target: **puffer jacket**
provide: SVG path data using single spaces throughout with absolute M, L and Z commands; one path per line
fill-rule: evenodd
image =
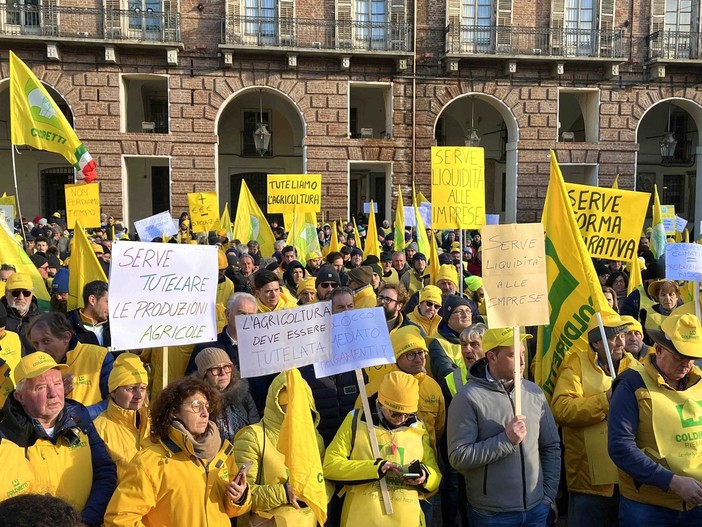
M 0 435 L 0 465 L 2 468 L 3 476 L 0 480 L 0 502 L 19 495 L 36 492 L 35 485 L 35 479 L 31 465 L 25 455 L 24 449 Z
M 232 454 L 232 447 L 228 440 L 224 442 L 215 456 L 208 464 L 197 456 L 191 442 L 183 432 L 171 427 L 169 434 L 165 440 L 152 441 L 135 456 L 119 486 L 112 497 L 105 513 L 105 527 L 140 527 L 144 526 L 155 527 L 231 527 L 230 518 L 243 514 L 250 509 L 251 501 L 249 488 L 242 504 L 236 504 L 226 495 L 226 488 L 229 482 L 238 472 L 237 461 Z
M 292 527 L 308 525 L 312 527 L 316 525 L 316 520 L 310 508 L 295 509 L 288 501 L 285 487 L 288 477 L 284 456 L 277 448 L 280 431 L 285 415 L 278 401 L 279 394 L 286 384 L 286 375 L 282 373 L 273 380 L 269 389 L 263 419 L 259 423 L 243 428 L 238 434 L 234 443 L 234 455 L 239 463 L 253 462 L 247 473 L 247 478 L 251 491 L 251 512 L 267 518 L 276 518 L 276 525 L 288 525 Z M 316 427 L 319 423 L 319 415 L 315 408 L 314 400 L 308 386 L 304 384 Z M 321 436 L 317 432 L 316 437 L 321 459 L 324 454 L 324 446 Z
M 419 306 L 416 306 L 413 311 L 406 316 L 407 320 L 419 327 L 423 338 L 434 334 L 438 331 L 438 327 L 442 319 L 440 315 L 436 314 L 432 319 L 430 319 L 422 315 L 419 310 Z
M 356 309 L 365 308 L 370 308 L 377 307 L 377 297 L 371 285 L 362 288 L 354 292 L 354 304 Z

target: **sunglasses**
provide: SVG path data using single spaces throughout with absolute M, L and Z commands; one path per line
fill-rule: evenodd
M 441 304 L 434 303 L 432 302 L 426 301 L 424 302 L 427 307 L 436 309 L 437 310 L 441 308 Z
M 388 413 L 391 418 L 394 419 L 407 419 L 414 415 L 415 414 L 409 413 L 404 413 L 389 411 Z
M 326 283 L 322 283 L 321 282 L 320 287 L 327 289 L 328 288 L 336 288 L 340 286 L 336 283 L 331 282 L 327 282 Z
M 211 373 L 211 374 L 215 376 L 219 376 L 225 374 L 230 374 L 233 370 L 233 366 L 230 364 L 226 364 L 226 365 L 209 368 L 207 371 Z
M 31 297 L 32 293 L 31 291 L 23 290 L 13 290 L 12 292 L 11 290 L 11 295 L 15 298 L 19 298 L 21 295 L 25 298 Z

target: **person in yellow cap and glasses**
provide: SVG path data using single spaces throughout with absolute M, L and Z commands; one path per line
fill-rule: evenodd
M 555 499 L 560 478 L 560 441 L 556 425 L 543 392 L 536 384 L 520 377 L 522 409 L 521 415 L 515 415 L 513 397 L 515 360 L 520 360 L 522 372 L 524 368 L 525 340 L 529 335 L 520 335 L 520 349 L 515 351 L 513 329 L 489 329 L 483 334 L 482 346 L 486 356 L 471 365 L 467 384 L 453 399 L 449 408 L 447 423 L 448 450 L 450 463 L 465 479 L 471 527 L 494 525 L 517 525 L 531 526 L 545 525 Z
M 324 476 L 329 480 L 344 485 L 342 492 L 345 496 L 341 523 L 342 527 L 351 527 L 366 525 L 375 527 L 398 526 L 417 527 L 425 524 L 419 501 L 434 493 L 438 488 L 441 476 L 427 432 L 422 423 L 416 416 L 419 399 L 419 384 L 415 376 L 399 371 L 394 371 L 385 375 L 375 396 L 370 398 L 371 417 L 380 451 L 380 458 L 376 459 L 371 448 L 366 416 L 362 410 L 355 410 L 347 415 L 332 442 L 327 449 L 324 459 Z M 393 511 L 392 515 L 385 514 L 381 494 L 380 479 L 386 480 Z
M 643 359 L 643 369 L 628 369 L 614 381 L 609 416 L 609 455 L 619 469 L 619 483 L 621 495 L 619 510 L 619 525 L 623 527 L 634 526 L 683 526 L 702 525 L 702 432 L 702 372 L 693 362 L 702 358 L 702 326 L 694 314 L 673 314 L 666 317 L 659 329 L 651 329 L 647 332 L 654 342 L 654 350 Z
M 317 300 L 317 293 L 315 285 L 316 279 L 314 275 L 299 281 L 297 285 L 297 295 L 298 305 L 303 305 L 316 302 Z
M 649 346 L 644 342 L 644 333 L 641 323 L 633 317 L 626 315 L 622 315 L 621 318 L 628 328 L 625 338 L 625 350 L 633 355 L 640 363 L 653 348 Z
M 111 457 L 117 466 L 118 482 L 122 479 L 129 464 L 138 451 L 146 445 L 150 431 L 150 412 L 146 405 L 148 376 L 140 357 L 131 353 L 123 353 L 117 357 L 108 379 L 109 393 L 109 401 L 107 409 L 94 420 L 95 427 L 105 443 Z
M 569 527 L 605 527 L 617 525 L 619 498 L 617 470 L 607 455 L 607 431 L 612 380 L 604 343 L 596 316 L 591 316 L 587 333 L 590 350 L 573 352 L 567 355 L 559 369 L 551 402 L 551 407 L 555 420 L 562 428 L 563 434 L 565 466 L 568 489 L 568 509 Z M 625 340 L 630 326 L 615 312 L 602 312 L 601 316 L 610 356 L 615 370 L 615 376 L 632 367 L 640 367 L 636 357 L 625 350 Z
M 49 354 L 38 351 L 22 357 L 15 370 L 16 387 L 3 409 L 3 418 L 0 422 L 0 434 L 25 450 L 24 455 L 29 461 L 35 475 L 34 488 L 66 500 L 81 513 L 81 523 L 91 527 L 100 527 L 108 503 L 116 487 L 116 468 L 85 407 L 78 402 L 65 398 L 62 375 L 69 367 L 58 363 Z
M 418 326 L 424 337 L 436 333 L 439 325 L 442 319 L 439 314 L 442 304 L 442 292 L 437 286 L 431 285 L 425 285 L 419 292 L 419 302 L 412 312 L 407 315 L 406 319 Z
M 6 329 L 20 335 L 22 346 L 22 354 L 25 355 L 36 350 L 32 346 L 25 334 L 25 329 L 31 320 L 40 314 L 36 301 L 33 294 L 34 286 L 31 277 L 28 273 L 17 272 L 12 274 L 7 278 L 5 291 L 5 295 L 0 301 L 5 306 L 7 313 L 7 322 Z

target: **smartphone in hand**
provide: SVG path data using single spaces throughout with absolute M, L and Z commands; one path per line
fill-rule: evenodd
M 239 482 L 243 482 L 246 478 L 246 474 L 253 464 L 253 461 L 248 461 L 248 462 L 241 464 L 238 472 L 234 479 L 235 480 Z

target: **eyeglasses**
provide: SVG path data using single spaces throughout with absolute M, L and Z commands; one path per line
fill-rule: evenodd
M 190 408 L 193 413 L 198 414 L 202 413 L 203 409 L 209 413 L 210 406 L 207 401 L 198 400 L 194 400 L 189 403 Z M 182 403 L 187 406 L 188 406 L 188 403 Z
M 331 288 L 335 289 L 335 288 L 339 287 L 339 284 L 332 282 L 327 282 L 319 284 L 321 285 L 318 286 L 321 287 L 325 289 Z
M 663 350 L 667 351 L 673 358 L 675 362 L 681 364 L 688 363 L 694 361 L 694 358 L 688 357 L 672 351 L 667 348 L 660 346 Z
M 411 413 L 404 413 L 389 411 L 388 409 L 388 414 L 390 418 L 395 419 L 401 419 L 405 420 L 413 416 L 415 414 Z
M 14 298 L 18 298 L 22 295 L 25 299 L 33 295 L 31 291 L 23 290 L 13 290 L 12 292 L 11 290 L 11 294 Z
M 424 301 L 426 302 L 422 302 L 426 305 L 427 308 L 432 308 L 437 310 L 441 308 L 441 304 L 433 303 L 434 302 Z
M 416 350 L 414 351 L 410 351 L 403 354 L 403 356 L 407 358 L 408 360 L 413 361 L 418 358 L 422 358 L 426 356 L 427 352 L 422 350 Z
M 398 301 L 399 300 L 395 299 L 382 295 L 377 295 L 377 299 L 380 303 L 385 304 L 397 303 Z
M 472 311 L 470 310 L 457 310 L 452 313 L 451 312 L 451 316 L 455 315 L 462 318 L 472 316 Z
M 208 369 L 207 372 L 211 373 L 214 376 L 219 376 L 225 374 L 230 374 L 233 369 L 233 364 L 225 364 L 225 365 L 213 367 Z

